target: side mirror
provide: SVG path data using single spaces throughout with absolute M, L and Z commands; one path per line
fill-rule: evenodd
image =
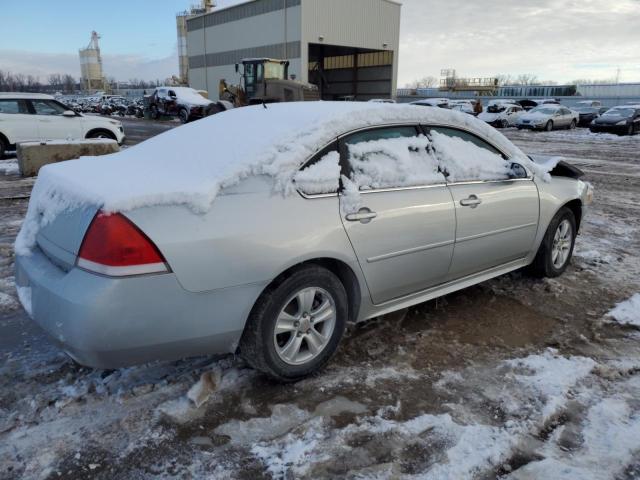
M 73 111 L 71 110 L 67 110 L 63 112 L 62 115 L 66 117 L 75 117 L 76 115 L 77 114 Z
M 528 178 L 528 173 L 526 169 L 521 165 L 517 163 L 511 163 L 510 170 L 510 175 L 509 175 L 511 179 L 523 179 Z

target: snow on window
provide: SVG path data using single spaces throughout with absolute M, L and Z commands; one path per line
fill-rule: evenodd
M 431 137 L 436 156 L 442 169 L 448 173 L 447 181 L 451 182 L 481 180 L 497 180 L 509 178 L 509 163 L 501 156 L 464 139 L 447 135 L 436 131 L 431 131 Z
M 340 174 L 339 155 L 338 151 L 332 151 L 325 155 L 318 161 L 298 172 L 294 177 L 294 181 L 300 190 L 307 194 L 324 194 L 337 192 L 339 185 Z
M 419 136 L 394 138 L 375 140 L 349 145 L 349 161 L 353 171 L 351 180 L 362 190 L 425 185 L 441 183 L 445 183 L 445 178 L 438 170 L 438 164 L 436 159 L 429 151 L 429 141 L 424 135 Z

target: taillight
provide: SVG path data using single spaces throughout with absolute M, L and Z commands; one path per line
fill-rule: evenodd
M 127 218 L 119 213 L 109 214 L 98 212 L 92 221 L 85 235 L 78 255 L 77 266 L 90 271 L 110 276 L 125 276 L 165 272 L 169 271 L 164 258 L 152 241 L 134 224 Z

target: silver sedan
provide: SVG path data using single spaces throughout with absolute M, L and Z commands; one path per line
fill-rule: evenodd
M 171 189 L 180 175 L 177 170 L 164 177 L 148 168 L 148 181 L 139 187 L 154 194 L 130 208 L 103 208 L 98 204 L 70 202 L 65 210 L 49 215 L 39 210 L 64 196 L 52 193 L 55 178 L 88 196 L 99 186 L 135 198 L 135 189 L 103 184 L 120 157 L 102 162 L 95 158 L 49 169 L 41 206 L 32 198 L 23 238 L 34 237 L 27 253 L 22 245 L 16 257 L 16 282 L 22 303 L 55 342 L 79 363 L 107 369 L 158 359 L 173 359 L 202 354 L 239 353 L 254 367 L 283 382 L 298 379 L 320 369 L 334 355 L 348 322 L 361 321 L 423 302 L 524 267 L 537 275 L 558 277 L 570 263 L 574 242 L 592 193 L 589 185 L 579 180 L 580 172 L 564 162 L 544 169 L 492 128 L 470 116 L 446 110 L 387 105 L 316 102 L 236 109 L 171 131 L 147 142 L 166 151 L 183 148 L 178 140 L 189 137 L 212 143 L 206 132 L 228 142 L 235 153 L 245 150 L 254 131 L 280 132 L 296 142 L 269 147 L 268 134 L 257 139 L 275 156 L 271 165 L 280 165 L 277 175 L 267 168 L 241 166 L 242 175 L 223 184 L 209 208 L 190 209 L 178 195 L 163 203 L 162 189 Z M 85 165 L 97 172 L 94 186 L 72 176 Z M 193 181 L 210 182 L 207 161 L 201 162 Z M 143 156 L 145 144 L 116 155 Z M 182 153 L 183 163 L 175 168 L 189 168 L 190 154 Z M 224 158 L 226 169 L 241 154 Z M 33 231 L 34 220 L 52 217 Z M 247 135 L 246 145 L 231 139 Z M 193 157 L 204 150 L 194 145 Z M 283 177 L 284 168 L 294 169 Z

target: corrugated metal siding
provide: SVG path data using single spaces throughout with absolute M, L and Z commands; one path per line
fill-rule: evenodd
M 281 42 L 277 44 L 267 45 L 223 52 L 211 53 L 206 55 L 206 65 L 210 66 L 229 65 L 235 64 L 246 58 L 283 58 L 284 46 Z M 286 49 L 288 59 L 300 57 L 300 42 L 287 42 Z M 201 68 L 205 66 L 205 55 L 196 55 L 189 58 L 189 68 Z
M 247 18 L 281 10 L 292 7 L 300 5 L 301 0 L 257 0 L 225 9 L 218 12 L 215 11 L 187 21 L 187 30 L 193 31 L 204 28 L 203 26 L 209 27 L 237 21 Z
M 389 49 L 397 51 L 399 42 L 401 5 L 384 0 L 302 0 L 302 22 L 303 42 L 314 43 L 319 43 L 319 37 L 323 35 L 325 44 L 332 45 L 368 48 L 378 50 L 383 49 L 383 44 L 387 43 Z

